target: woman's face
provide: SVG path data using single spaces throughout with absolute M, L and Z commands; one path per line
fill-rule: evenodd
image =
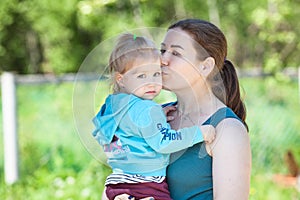
M 172 91 L 183 89 L 192 86 L 194 82 L 202 79 L 199 70 L 199 66 L 201 65 L 201 61 L 197 58 L 197 54 L 193 44 L 193 40 L 191 36 L 184 31 L 178 28 L 168 30 L 168 31 L 161 45 L 162 66 L 163 78 L 163 88 Z

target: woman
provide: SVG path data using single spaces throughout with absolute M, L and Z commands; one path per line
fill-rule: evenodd
M 170 192 L 173 199 L 210 199 L 239 200 L 248 199 L 250 185 L 251 155 L 250 144 L 245 121 L 246 111 L 243 103 L 240 98 L 240 93 L 238 80 L 234 67 L 230 61 L 226 59 L 227 53 L 227 43 L 224 35 L 217 27 L 210 23 L 202 20 L 192 19 L 187 19 L 178 22 L 170 26 L 161 47 L 162 59 L 163 82 L 164 88 L 175 93 L 177 97 L 177 111 L 171 114 L 176 118 L 170 122 L 172 128 L 177 129 L 196 123 L 210 123 L 216 126 L 217 135 L 215 141 L 211 144 L 201 143 L 184 151 L 173 155 L 173 160 L 167 171 L 167 180 Z
M 195 19 L 185 19 L 177 22 L 170 26 L 161 45 L 163 80 L 164 88 L 175 93 L 177 97 L 177 102 L 170 104 L 176 107 L 176 111 L 169 114 L 174 118 L 170 123 L 172 129 L 177 129 L 190 126 L 194 124 L 213 124 L 216 128 L 216 140 L 210 144 L 201 143 L 172 155 L 171 162 L 167 170 L 167 179 L 171 196 L 175 200 L 196 199 L 239 200 L 248 199 L 250 183 L 251 159 L 250 144 L 245 119 L 246 113 L 244 105 L 241 100 L 238 80 L 234 67 L 230 61 L 226 59 L 227 53 L 227 43 L 224 34 L 214 25 L 206 21 Z M 117 199 L 125 199 L 129 196 L 125 194 Z

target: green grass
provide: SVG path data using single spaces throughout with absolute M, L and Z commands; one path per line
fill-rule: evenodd
M 18 129 L 20 160 L 20 181 L 11 186 L 5 186 L 3 173 L 0 174 L 1 181 L 0 194 L 0 199 L 11 199 L 15 200 L 22 199 L 96 199 L 100 199 L 104 181 L 106 176 L 110 172 L 109 168 L 93 159 L 84 147 L 81 142 L 78 135 L 73 118 L 72 104 L 73 84 L 68 83 L 56 85 L 28 85 L 18 86 L 17 90 L 18 104 Z M 0 170 L 3 171 L 3 148 L 0 149 L 1 159 Z M 1 144 L 3 143 L 1 138 Z
M 300 151 L 299 147 L 300 141 L 300 128 L 299 124 L 300 118 L 299 96 L 297 83 L 286 81 L 277 82 L 273 79 L 269 78 L 265 79 L 252 79 L 242 79 L 241 84 L 245 91 L 245 99 L 248 112 L 247 120 L 250 130 L 249 134 L 251 139 L 252 160 L 251 194 L 250 199 L 257 200 L 297 200 L 300 194 L 294 187 L 286 187 L 276 184 L 273 180 L 274 174 L 281 174 L 285 175 L 289 173 L 284 157 L 287 151 L 291 150 L 295 155 L 300 166 Z
M 111 171 L 108 167 L 95 159 L 85 148 L 80 139 L 78 132 L 85 130 L 89 135 L 89 127 L 84 127 L 74 119 L 72 106 L 74 85 L 70 83 L 63 84 L 31 85 L 19 85 L 17 89 L 18 105 L 18 127 L 20 162 L 20 180 L 12 185 L 5 185 L 3 169 L 3 137 L 0 138 L 0 199 L 10 200 L 29 199 L 29 200 L 50 199 L 101 199 L 103 185 L 106 175 Z M 300 118 L 299 97 L 297 83 L 286 81 L 277 82 L 272 79 L 242 79 L 241 84 L 245 91 L 245 97 L 248 114 L 247 120 L 250 130 L 253 161 L 253 167 L 251 181 L 251 200 L 289 200 L 297 199 L 299 192 L 294 188 L 288 188 L 278 185 L 272 181 L 273 174 L 287 174 L 288 170 L 284 163 L 284 155 L 290 148 L 297 157 L 298 163 L 300 163 L 300 129 L 299 124 Z M 87 112 L 95 112 L 103 102 L 108 88 L 99 84 L 95 89 L 95 83 L 82 83 L 80 97 L 84 103 L 83 108 L 79 110 L 79 114 L 84 118 Z M 171 95 L 167 93 L 159 96 L 158 101 L 165 102 Z M 95 93 L 91 101 L 88 95 Z M 0 132 L 2 137 L 2 123 L 0 123 Z M 86 118 L 87 122 L 90 122 L 90 118 Z M 90 106 L 94 110 L 88 109 Z M 0 117 L 2 122 L 2 114 Z

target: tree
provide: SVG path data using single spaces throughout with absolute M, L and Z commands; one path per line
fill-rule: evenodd
M 62 1 L 54 0 L 1 0 L 0 5 L 0 70 L 15 71 L 19 73 L 55 73 L 76 72 L 84 59 L 93 48 L 102 41 L 115 36 L 122 32 L 140 27 L 160 27 L 165 28 L 176 20 L 189 17 L 210 20 L 221 28 L 227 37 L 229 50 L 228 59 L 232 60 L 237 66 L 247 68 L 258 67 L 267 72 L 276 73 L 286 67 L 291 66 L 296 67 L 300 61 L 297 37 L 300 32 L 300 28 L 297 23 L 300 15 L 300 6 L 299 1 L 267 0 L 258 1 L 228 0 L 187 0 L 183 1 L 175 0 L 108 0 L 104 1 L 96 0 L 66 0 Z

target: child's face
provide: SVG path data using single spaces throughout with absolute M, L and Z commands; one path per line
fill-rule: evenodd
M 141 98 L 151 100 L 159 94 L 162 88 L 162 79 L 161 72 L 160 59 L 153 60 L 149 59 L 144 60 L 138 59 L 134 62 L 134 64 L 126 73 L 122 75 L 120 82 L 123 87 L 124 91 L 128 93 L 133 94 Z

